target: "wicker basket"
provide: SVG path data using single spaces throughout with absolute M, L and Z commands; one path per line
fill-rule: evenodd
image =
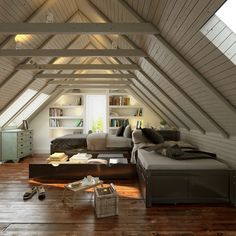
M 111 216 L 118 215 L 118 196 L 114 185 L 112 184 L 111 183 L 109 187 L 96 187 L 95 190 L 94 199 L 94 203 L 96 215 L 99 218 Z

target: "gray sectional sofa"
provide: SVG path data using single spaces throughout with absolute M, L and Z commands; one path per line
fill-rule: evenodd
M 175 160 L 160 154 L 154 151 L 148 151 L 141 148 L 148 144 L 147 138 L 143 137 L 141 129 L 133 132 L 134 152 L 132 158 L 136 164 L 142 192 L 147 207 L 151 207 L 153 203 L 170 203 L 174 204 L 181 203 L 231 203 L 236 206 L 235 196 L 236 194 L 235 187 L 235 172 L 226 164 L 216 159 L 205 159 L 183 160 Z M 180 136 L 178 131 L 159 131 L 164 133 L 165 140 L 175 139 L 175 141 L 178 141 Z

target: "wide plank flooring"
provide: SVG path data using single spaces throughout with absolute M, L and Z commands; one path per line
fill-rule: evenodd
M 212 204 L 214 205 L 192 204 L 168 205 L 156 205 L 151 208 L 146 208 L 140 193 L 138 181 L 106 181 L 106 184 L 113 182 L 116 186 L 120 198 L 119 205 L 119 215 L 100 219 L 96 218 L 94 211 L 92 190 L 89 190 L 79 195 L 76 208 L 72 208 L 64 204 L 61 200 L 63 189 L 65 182 L 57 183 L 59 182 L 42 183 L 34 181 L 28 179 L 28 163 L 44 163 L 46 156 L 42 155 L 38 155 L 31 158 L 25 158 L 19 163 L 5 163 L 0 166 L 0 235 L 28 235 L 32 236 L 45 235 L 77 235 L 86 236 L 95 235 L 108 236 L 112 235 L 123 236 L 160 236 L 164 235 L 199 236 L 203 235 L 212 236 L 236 236 L 236 209 L 228 205 Z M 25 190 L 30 186 L 43 184 L 46 190 L 46 199 L 42 201 L 38 200 L 37 195 L 27 201 L 23 201 L 22 197 Z

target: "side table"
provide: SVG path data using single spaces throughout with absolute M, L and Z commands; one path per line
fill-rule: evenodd
M 77 198 L 77 195 L 81 192 L 91 188 L 94 188 L 99 185 L 103 186 L 103 181 L 101 180 L 99 180 L 93 184 L 83 185 L 82 184 L 82 180 L 74 182 L 65 185 L 64 188 L 63 194 L 62 196 L 62 200 L 64 203 L 68 203 L 72 205 L 72 207 L 75 207 Z

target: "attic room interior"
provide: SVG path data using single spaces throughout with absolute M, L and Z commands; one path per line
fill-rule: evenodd
M 236 59 L 236 0 L 211 0 L 0 0 L 0 201 L 0 235 L 150 235 L 236 235 Z

